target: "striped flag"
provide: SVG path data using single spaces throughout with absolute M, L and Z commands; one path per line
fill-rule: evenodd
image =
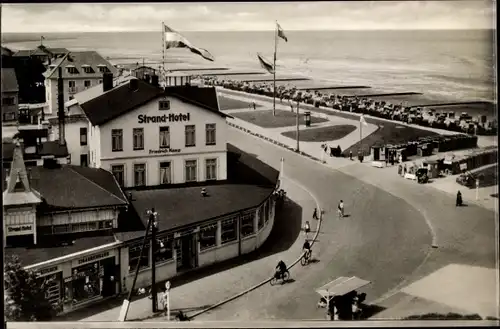
M 165 49 L 176 48 L 188 48 L 192 52 L 199 55 L 205 59 L 210 61 L 214 61 L 214 57 L 205 49 L 196 47 L 190 43 L 187 39 L 180 34 L 174 30 L 165 25 L 164 24 L 165 42 Z
M 288 41 L 286 36 L 285 35 L 284 31 L 278 23 L 276 21 L 278 33 L 278 36 L 285 40 L 286 43 Z
M 257 52 L 257 56 L 262 67 L 267 70 L 270 74 L 274 73 L 274 69 L 273 66 L 270 61 L 269 61 L 262 56 L 258 53 Z
M 367 126 L 368 125 L 366 121 L 365 120 L 363 113 L 360 117 L 360 123 L 361 123 Z

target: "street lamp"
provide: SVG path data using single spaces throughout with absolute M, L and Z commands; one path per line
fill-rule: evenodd
M 156 279 L 156 233 L 158 228 L 158 224 L 156 219 L 158 214 L 153 207 L 152 209 L 147 211 L 147 213 L 151 222 L 152 235 L 151 236 L 152 260 L 152 270 L 151 274 L 152 282 L 151 292 L 152 296 L 152 312 L 158 312 L 157 302 Z

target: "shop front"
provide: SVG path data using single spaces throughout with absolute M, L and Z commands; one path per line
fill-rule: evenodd
M 77 259 L 72 262 L 71 276 L 64 278 L 64 284 L 65 296 L 64 300 L 65 306 L 65 310 L 79 307 L 95 301 L 101 299 L 113 296 L 119 293 L 119 273 L 119 267 L 117 264 L 117 258 L 114 250 L 107 251 Z
M 63 311 L 62 306 L 63 296 L 62 292 L 63 284 L 63 273 L 60 265 L 50 266 L 51 267 L 42 268 L 36 272 L 37 278 L 39 284 L 44 286 L 46 290 L 45 298 L 53 305 L 58 312 Z

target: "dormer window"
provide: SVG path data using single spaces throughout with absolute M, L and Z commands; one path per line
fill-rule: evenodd
M 82 66 L 84 73 L 89 74 L 95 73 L 93 69 L 90 65 L 82 65 Z
M 99 63 L 98 68 L 100 73 L 105 73 L 110 72 L 110 71 L 106 65 L 100 64 Z
M 168 100 L 160 100 L 159 103 L 159 110 L 170 110 L 170 101 Z
M 68 73 L 71 74 L 77 74 L 79 73 L 77 69 L 75 68 L 77 67 L 71 66 L 67 66 Z

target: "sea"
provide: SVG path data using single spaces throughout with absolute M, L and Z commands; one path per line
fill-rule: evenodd
M 277 46 L 277 71 L 282 75 L 305 76 L 320 84 L 339 86 L 353 85 L 371 86 L 374 90 L 386 92 L 414 92 L 423 93 L 430 99 L 442 102 L 481 101 L 496 102 L 496 50 L 493 30 L 426 30 L 406 31 L 285 31 L 289 42 L 279 39 Z M 170 49 L 165 52 L 166 68 L 216 68 L 227 67 L 239 70 L 261 70 L 256 54 L 257 52 L 272 61 L 275 46 L 274 31 L 223 31 L 217 32 L 180 32 L 194 45 L 208 50 L 215 58 L 214 62 L 207 61 L 185 49 Z M 150 63 L 160 63 L 163 57 L 161 31 L 151 32 L 44 33 L 44 45 L 48 47 L 63 47 L 72 50 L 95 50 L 115 64 Z M 2 45 L 15 50 L 32 49 L 40 44 L 40 33 L 3 33 Z

